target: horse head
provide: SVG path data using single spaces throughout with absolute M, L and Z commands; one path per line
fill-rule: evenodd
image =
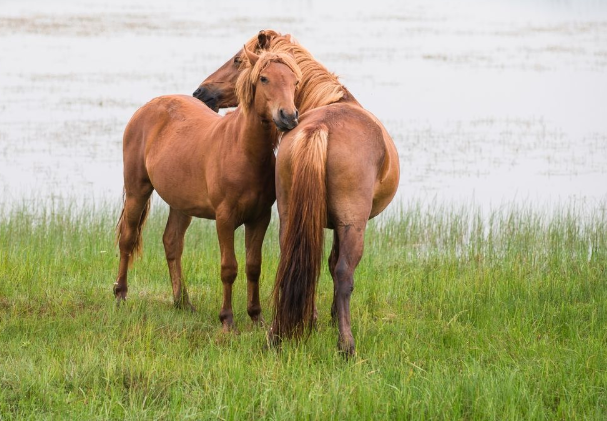
M 205 79 L 194 92 L 193 96 L 204 102 L 210 108 L 217 112 L 220 108 L 237 107 L 238 103 L 235 91 L 236 82 L 244 67 L 245 54 L 244 49 L 241 49 L 216 71 Z M 269 50 L 271 41 L 282 34 L 272 30 L 263 30 L 245 44 L 245 48 L 258 54 L 263 51 Z
M 261 52 L 260 56 L 248 50 L 245 45 L 243 48 L 245 60 L 245 67 L 240 73 L 236 82 L 235 96 L 244 113 L 254 112 L 265 122 L 273 121 L 277 128 L 282 131 L 293 129 L 298 123 L 299 114 L 295 104 L 295 93 L 302 73 L 291 55 L 282 53 Z

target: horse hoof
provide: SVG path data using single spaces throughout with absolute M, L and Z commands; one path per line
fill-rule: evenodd
M 123 290 L 118 283 L 119 282 L 117 282 L 113 284 L 113 293 L 116 298 L 126 299 L 126 295 L 127 291 L 126 289 Z
M 351 341 L 346 341 L 338 340 L 338 350 L 347 360 L 355 355 L 355 345 L 353 340 Z
M 175 302 L 174 305 L 175 308 L 181 310 L 185 310 L 190 312 L 195 313 L 196 311 L 195 307 L 188 301 L 182 301 L 180 302 Z
M 120 307 L 126 300 L 126 291 L 124 291 L 120 288 L 118 283 L 113 284 L 113 292 L 116 302 L 116 307 Z
M 237 335 L 240 333 L 239 332 L 234 323 L 228 323 L 224 321 L 222 324 L 222 332 L 225 334 L 233 334 Z

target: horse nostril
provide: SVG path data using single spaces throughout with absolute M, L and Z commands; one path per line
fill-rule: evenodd
M 295 118 L 297 121 L 298 118 L 298 114 L 299 116 L 298 111 L 299 110 L 295 110 Z
M 286 116 L 283 109 L 280 109 L 279 112 L 281 119 L 286 120 L 287 117 Z
M 194 91 L 192 95 L 195 97 L 198 97 L 201 93 L 201 89 L 200 87 L 198 88 Z

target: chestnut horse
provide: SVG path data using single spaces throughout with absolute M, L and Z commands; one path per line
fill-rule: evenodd
M 382 124 L 370 112 L 366 111 L 336 77 L 313 58 L 311 54 L 289 36 L 282 36 L 275 31 L 267 30 L 261 32 L 247 43 L 246 48 L 276 52 L 292 52 L 302 72 L 302 79 L 294 101 L 301 113 L 300 124 L 282 137 L 276 161 L 276 188 L 280 227 L 281 255 L 273 294 L 274 302 L 274 320 L 270 333 L 271 343 L 278 343 L 282 338 L 299 337 L 310 330 L 315 318 L 314 296 L 321 265 L 323 242 L 323 227 L 334 229 L 334 240 L 328 263 L 334 283 L 334 294 L 331 313 L 339 328 L 338 348 L 349 355 L 355 353 L 355 342 L 351 331 L 350 310 L 350 299 L 354 284 L 353 274 L 362 256 L 366 222 L 383 211 L 395 195 L 399 180 L 399 158 L 393 141 Z M 216 108 L 236 105 L 238 99 L 234 94 L 234 83 L 240 71 L 243 54 L 241 50 L 199 86 L 194 95 Z
M 114 293 L 119 303 L 127 297 L 127 270 L 134 254 L 140 253 L 142 228 L 149 210 L 149 200 L 153 189 L 171 207 L 163 239 L 175 306 L 193 309 L 182 276 L 181 261 L 185 233 L 193 217 L 215 219 L 221 254 L 221 278 L 223 285 L 223 302 L 219 317 L 225 331 L 233 329 L 232 285 L 237 275 L 237 263 L 234 250 L 234 231 L 239 225 L 245 224 L 246 266 L 248 300 L 247 311 L 254 323 L 261 320 L 259 289 L 262 244 L 271 215 L 271 207 L 275 200 L 275 152 L 280 130 L 290 130 L 298 124 L 298 112 L 294 104 L 294 96 L 301 73 L 292 55 L 279 53 L 263 53 L 259 56 L 247 50 L 242 56 L 246 65 L 236 82 L 236 93 L 241 106 L 223 118 L 194 98 L 181 95 L 163 96 L 152 100 L 135 113 L 125 129 L 123 145 L 125 202 L 117 228 L 120 257 L 119 271 Z

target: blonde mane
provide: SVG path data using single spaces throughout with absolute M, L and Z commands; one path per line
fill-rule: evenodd
M 340 101 L 347 93 L 346 89 L 341 83 L 336 75 L 325 68 L 322 64 L 315 60 L 311 53 L 302 46 L 290 35 L 284 35 L 272 30 L 264 30 L 263 32 L 270 41 L 270 45 L 260 46 L 258 36 L 254 36 L 247 41 L 245 46 L 249 51 L 253 51 L 258 54 L 265 51 L 290 55 L 295 57 L 295 61 L 301 70 L 302 76 L 295 99 L 300 114 L 312 109 Z M 246 65 L 246 55 L 243 50 L 241 68 Z
M 290 35 L 274 37 L 271 41 L 270 51 L 277 53 L 281 53 L 292 54 L 302 73 L 302 78 L 299 85 L 299 89 L 296 95 L 295 101 L 301 114 L 311 109 L 337 102 L 346 94 L 345 88 L 339 81 L 338 77 L 333 73 L 328 71 L 324 66 L 314 59 L 311 53 L 294 40 Z
M 236 95 L 243 113 L 247 113 L 250 109 L 253 103 L 255 94 L 255 86 L 260 76 L 260 73 L 271 63 L 281 63 L 286 65 L 296 76 L 299 82 L 302 78 L 302 73 L 295 60 L 290 54 L 267 52 L 262 52 L 254 66 L 251 66 L 246 54 L 243 54 L 243 66 L 244 68 L 240 74 L 236 83 Z

